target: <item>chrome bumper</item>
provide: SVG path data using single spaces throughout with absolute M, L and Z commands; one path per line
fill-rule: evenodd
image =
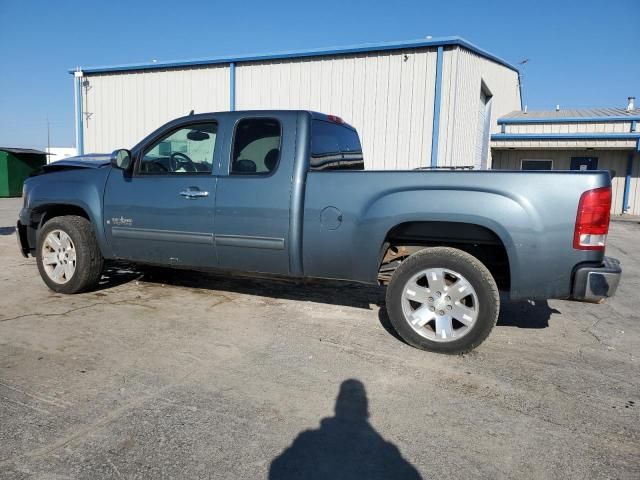
M 605 298 L 614 296 L 619 283 L 622 272 L 620 262 L 616 259 L 609 257 L 605 257 L 602 265 L 597 266 L 589 265 L 579 266 L 575 271 L 572 292 L 572 299 L 586 302 L 601 303 Z

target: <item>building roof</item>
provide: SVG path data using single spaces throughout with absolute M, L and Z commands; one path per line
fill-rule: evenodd
M 554 111 L 530 111 L 525 113 L 524 111 L 514 111 L 498 119 L 498 124 L 533 123 L 565 123 L 598 122 L 627 121 L 640 120 L 640 109 L 627 110 L 624 108 L 592 108 L 590 109 L 571 109 Z
M 380 43 L 371 43 L 315 49 L 287 51 L 233 56 L 223 56 L 185 60 L 154 62 L 121 65 L 89 67 L 74 69 L 68 71 L 72 74 L 79 69 L 85 74 L 93 74 L 142 70 L 151 70 L 222 64 L 238 63 L 293 58 L 316 57 L 369 52 L 404 50 L 431 47 L 458 46 L 466 49 L 517 72 L 517 68 L 508 62 L 482 49 L 462 38 L 457 36 L 405 41 L 399 41 Z
M 48 155 L 47 153 L 42 151 L 33 149 L 25 148 L 0 147 L 0 151 L 4 151 L 9 153 L 18 154 L 35 154 Z

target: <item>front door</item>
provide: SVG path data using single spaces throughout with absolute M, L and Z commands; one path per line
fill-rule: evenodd
M 570 170 L 597 170 L 598 166 L 598 157 L 571 157 Z
M 217 155 L 216 141 L 218 126 L 216 122 L 201 121 L 176 127 L 142 149 L 138 154 L 133 174 L 117 170 L 111 172 L 105 192 L 104 207 L 105 230 L 115 257 L 129 260 L 163 265 L 216 267 L 217 263 L 213 238 L 214 205 L 217 179 L 213 174 L 214 155 Z

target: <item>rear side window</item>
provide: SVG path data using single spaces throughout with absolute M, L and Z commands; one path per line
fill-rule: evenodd
M 281 128 L 278 120 L 266 118 L 250 118 L 241 120 L 236 126 L 230 173 L 234 175 L 267 175 L 276 169 L 280 158 Z
M 364 163 L 361 145 L 357 132 L 353 129 L 347 126 L 321 120 L 314 120 L 312 124 L 311 156 L 310 163 L 310 171 L 343 170 L 364 170 Z

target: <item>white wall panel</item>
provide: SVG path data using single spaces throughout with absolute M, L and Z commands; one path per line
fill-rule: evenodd
M 492 150 L 513 148 L 518 149 L 584 149 L 588 148 L 601 149 L 623 149 L 627 150 L 632 149 L 636 146 L 637 140 L 633 139 L 613 139 L 609 140 L 597 139 L 569 139 L 563 140 L 545 139 L 523 140 L 518 139 L 514 140 L 493 140 L 491 143 Z
M 170 120 L 187 114 L 193 109 L 198 113 L 214 111 L 229 110 L 229 68 L 225 66 L 214 67 L 132 72 L 92 75 L 85 77 L 89 84 L 84 90 L 84 110 L 85 114 L 84 127 L 85 153 L 110 152 L 117 148 L 129 148 L 158 127 Z
M 307 109 L 338 115 L 358 129 L 362 141 L 367 169 L 409 169 L 430 165 L 437 53 L 435 47 L 399 51 L 369 52 L 322 57 L 272 60 L 236 64 L 236 106 L 237 110 L 256 109 Z M 200 112 L 229 110 L 229 66 L 219 65 L 97 74 L 87 75 L 89 85 L 84 94 L 84 111 L 89 114 L 84 123 L 85 152 L 108 152 L 116 148 L 132 146 L 147 134 L 171 119 L 187 114 L 191 109 Z M 497 131 L 496 118 L 520 107 L 516 72 L 459 47 L 444 50 L 439 149 L 439 165 L 472 165 L 478 124 L 477 115 L 481 80 L 492 92 L 491 131 Z
M 566 123 L 510 124 L 505 125 L 505 133 L 521 134 L 534 133 L 628 133 L 631 131 L 631 122 L 596 122 L 582 123 L 570 122 Z
M 427 165 L 430 159 L 431 129 L 433 110 L 436 54 L 433 48 L 395 52 L 379 52 L 311 59 L 295 59 L 241 64 L 236 67 L 236 105 L 238 109 L 307 109 L 337 115 L 359 130 L 367 169 L 408 169 Z
M 520 97 L 517 72 L 482 57 L 468 50 L 456 47 L 444 50 L 443 67 L 442 102 L 440 116 L 440 139 L 438 156 L 439 165 L 456 166 L 468 166 L 474 164 L 474 154 L 479 136 L 477 132 L 481 84 L 484 83 L 492 95 L 491 106 L 491 133 L 499 132 L 497 119 L 512 111 L 520 109 Z M 487 164 L 491 165 L 490 157 Z

